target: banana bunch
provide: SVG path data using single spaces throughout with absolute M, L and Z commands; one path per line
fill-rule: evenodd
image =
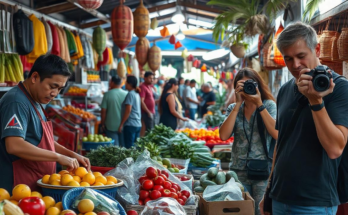
M 2 53 L 1 55 L 0 53 L 0 83 L 9 82 L 19 82 L 24 80 L 23 73 L 23 66 L 18 54 L 6 54 Z
M 3 200 L 0 204 L 0 215 L 24 215 L 24 213 L 22 211 L 18 206 L 7 200 Z

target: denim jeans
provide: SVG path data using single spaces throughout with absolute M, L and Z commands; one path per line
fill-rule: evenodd
M 330 207 L 314 206 L 306 206 L 290 205 L 281 203 L 277 201 L 273 200 L 272 202 L 273 208 L 273 215 L 336 215 L 337 210 L 337 206 Z
M 132 148 L 130 147 L 134 146 L 134 143 L 136 140 L 140 135 L 140 133 L 141 127 L 128 126 L 124 126 L 123 129 L 124 143 L 124 147 L 128 148 Z
M 124 140 L 123 142 L 123 137 L 122 133 L 118 133 L 118 131 L 110 131 L 106 129 L 105 128 L 105 133 L 107 137 L 111 138 L 115 141 L 114 144 L 114 145 L 122 147 L 124 144 L 123 145 Z
M 195 108 L 190 108 L 189 111 L 189 118 L 193 120 L 195 120 L 195 116 L 197 109 Z

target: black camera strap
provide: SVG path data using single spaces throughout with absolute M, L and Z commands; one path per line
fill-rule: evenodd
M 250 139 L 249 136 L 247 134 L 245 127 L 245 104 L 244 102 L 243 111 L 243 127 L 244 133 L 248 142 L 248 148 L 247 159 L 249 156 L 249 154 L 251 150 L 251 146 L 253 134 L 254 126 L 256 116 L 256 112 L 254 115 L 252 123 L 250 130 Z

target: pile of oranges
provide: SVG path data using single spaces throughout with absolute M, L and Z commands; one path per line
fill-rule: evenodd
M 86 96 L 87 94 L 88 89 L 84 89 L 77 86 L 71 86 L 68 91 L 68 92 L 65 93 L 65 95 L 76 96 Z
M 98 186 L 113 185 L 118 183 L 117 179 L 115 177 L 111 176 L 104 176 L 99 172 L 88 172 L 85 167 L 80 167 L 76 169 L 74 173 L 64 170 L 60 171 L 57 175 L 57 173 L 50 175 L 45 175 L 42 179 L 42 183 L 47 184 L 58 186 L 86 187 L 93 186 Z
M 84 119 L 95 119 L 96 117 L 95 115 L 89 112 L 83 110 L 79 108 L 76 108 L 70 105 L 66 105 L 68 106 L 63 107 L 63 111 L 64 110 L 71 113 L 79 116 L 83 118 Z

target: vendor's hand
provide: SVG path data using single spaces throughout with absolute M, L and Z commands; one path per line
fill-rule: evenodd
M 189 119 L 185 117 L 186 118 L 182 118 L 182 121 L 189 121 Z
M 77 159 L 75 158 L 70 157 L 63 155 L 59 154 L 58 160 L 57 161 L 60 165 L 65 166 L 67 167 L 67 171 L 72 172 L 70 171 L 74 171 L 79 167 L 79 163 Z
M 307 97 L 311 105 L 321 104 L 322 102 L 322 98 L 331 93 L 332 93 L 335 85 L 332 78 L 330 80 L 330 88 L 327 90 L 323 92 L 317 92 L 314 88 L 312 80 L 313 77 L 309 75 L 305 74 L 307 73 L 311 70 L 309 69 L 302 69 L 300 73 L 300 77 L 297 81 L 297 84 L 299 92 L 303 94 L 306 98 Z M 332 74 L 330 70 L 330 74 Z
M 245 100 L 242 98 L 242 94 L 244 91 L 244 83 L 245 81 L 243 80 L 239 80 L 241 81 L 238 81 L 235 89 L 236 101 L 236 103 L 240 103 L 240 104 Z
M 89 171 L 91 166 L 90 161 L 89 159 L 83 156 L 76 153 L 75 152 L 72 156 L 72 158 L 75 158 L 78 162 L 80 164 L 84 167 Z
M 152 113 L 148 113 L 148 115 L 152 120 L 153 118 L 154 117 Z
M 260 92 L 257 86 L 256 89 L 256 94 L 254 95 L 252 95 L 245 93 L 243 90 L 242 94 L 246 101 L 247 100 L 251 102 L 259 107 L 263 104 L 262 101 Z
M 118 131 L 118 133 L 122 133 L 123 127 L 123 125 L 120 125 Z

